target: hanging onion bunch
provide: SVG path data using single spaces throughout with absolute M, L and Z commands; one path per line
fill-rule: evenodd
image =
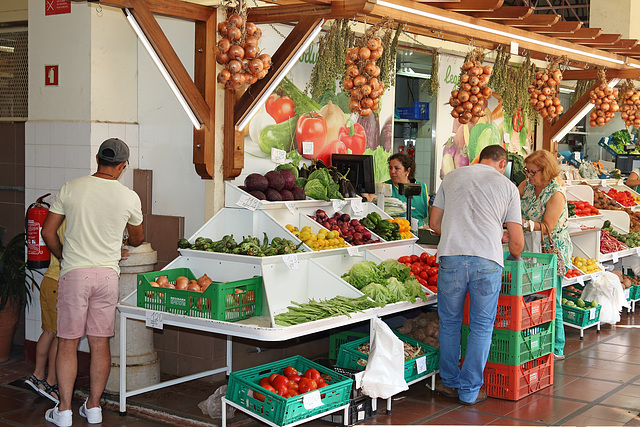
M 490 78 L 493 68 L 489 65 L 482 66 L 481 62 L 483 55 L 481 49 L 474 49 L 467 57 L 461 68 L 460 83 L 459 88 L 452 91 L 449 103 L 453 108 L 451 115 L 462 124 L 470 123 L 475 124 L 479 119 L 485 115 L 483 106 L 485 101 L 491 96 L 492 92 L 491 88 L 486 86 Z
M 357 38 L 355 47 L 347 48 L 345 52 L 346 76 L 342 86 L 350 95 L 349 109 L 353 112 L 366 117 L 379 108 L 379 99 L 385 89 L 385 84 L 379 77 L 382 69 L 375 63 L 382 55 L 384 50 L 381 38 L 376 36 L 377 31 L 384 26 L 388 27 L 392 20 L 383 20 L 366 31 L 363 37 Z
M 621 91 L 623 95 L 620 107 L 621 117 L 625 122 L 625 126 L 631 127 L 629 126 L 640 127 L 640 92 L 634 86 L 631 80 L 627 79 L 626 83 L 623 86 Z
M 262 32 L 256 25 L 250 22 L 245 22 L 246 13 L 231 13 L 225 21 L 218 23 L 218 32 L 221 37 L 217 44 L 216 62 L 226 67 L 219 72 L 217 79 L 218 83 L 223 84 L 230 89 L 238 89 L 246 84 L 250 85 L 265 77 L 271 65 L 271 56 L 265 53 L 261 54 L 258 45 Z
M 563 111 L 563 107 L 560 103 L 559 94 L 559 85 L 563 78 L 562 73 L 558 66 L 561 60 L 566 60 L 565 56 L 554 59 L 544 71 L 537 71 L 532 82 L 528 89 L 530 96 L 530 106 L 543 118 L 550 120 L 560 115 Z
M 619 109 L 616 99 L 618 95 L 618 89 L 608 86 L 606 82 L 606 77 L 603 70 L 599 68 L 598 74 L 601 84 L 595 89 L 590 92 L 590 102 L 595 105 L 595 110 L 590 113 L 590 119 L 589 123 L 591 127 L 602 126 L 610 121 Z

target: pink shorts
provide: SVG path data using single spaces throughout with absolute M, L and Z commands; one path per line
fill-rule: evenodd
M 118 275 L 114 269 L 106 267 L 98 268 L 81 268 L 72 270 L 59 278 L 59 284 L 57 306 L 58 315 L 57 322 L 57 336 L 66 339 L 77 339 L 85 335 L 97 337 L 109 337 L 114 336 L 115 312 L 119 294 L 118 285 Z

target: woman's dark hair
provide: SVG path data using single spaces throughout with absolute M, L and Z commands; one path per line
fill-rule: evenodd
M 389 165 L 392 160 L 398 160 L 402 164 L 405 169 L 409 171 L 409 175 L 408 177 L 411 182 L 415 182 L 415 161 L 413 157 L 406 153 L 402 152 L 400 153 L 396 153 L 392 155 L 388 158 Z

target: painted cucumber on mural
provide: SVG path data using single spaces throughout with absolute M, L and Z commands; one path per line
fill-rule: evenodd
M 439 185 L 441 179 L 449 172 L 457 168 L 476 163 L 482 149 L 488 145 L 501 144 L 507 151 L 523 155 L 530 151 L 532 135 L 532 127 L 528 118 L 521 116 L 505 120 L 499 94 L 494 93 L 489 100 L 485 100 L 482 106 L 485 114 L 476 124 L 461 124 L 450 115 L 451 107 L 443 102 L 443 107 L 437 117 L 436 159 L 438 167 L 436 181 Z M 438 100 L 448 100 L 453 89 L 458 88 L 460 80 L 460 68 L 465 60 L 461 57 L 442 53 L 439 57 L 439 75 L 444 76 L 444 82 L 439 86 Z
M 240 183 L 246 175 L 254 172 L 264 173 L 275 168 L 276 164 L 272 160 L 272 150 L 284 150 L 287 154 L 287 161 L 310 163 L 314 159 L 319 159 L 328 164 L 332 153 L 373 154 L 376 168 L 376 180 L 380 182 L 389 179 L 387 161 L 393 146 L 393 123 L 394 91 L 392 87 L 382 95 L 378 112 L 365 117 L 349 112 L 349 95 L 343 91 L 341 82 L 336 82 L 335 90 L 326 92 L 318 99 L 313 99 L 307 95 L 307 83 L 318 57 L 318 44 L 317 39 L 303 55 L 252 119 L 245 131 L 245 165 L 242 175 L 235 180 Z M 283 40 L 281 33 L 286 27 L 266 27 L 262 27 L 265 43 L 264 52 L 272 54 Z

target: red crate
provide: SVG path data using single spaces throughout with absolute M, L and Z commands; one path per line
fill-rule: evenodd
M 555 319 L 556 309 L 556 288 L 546 290 L 524 296 L 499 295 L 496 318 L 494 324 L 494 328 L 507 330 L 518 331 L 549 322 Z M 470 304 L 468 294 L 466 295 L 463 317 L 463 324 L 469 325 L 469 308 Z M 541 298 L 526 303 L 525 300 L 533 296 L 537 296 Z
M 483 387 L 487 393 L 487 395 L 491 397 L 515 401 L 540 390 L 553 384 L 554 354 L 552 353 L 522 364 L 514 366 L 494 363 L 487 363 L 483 375 L 484 383 Z

